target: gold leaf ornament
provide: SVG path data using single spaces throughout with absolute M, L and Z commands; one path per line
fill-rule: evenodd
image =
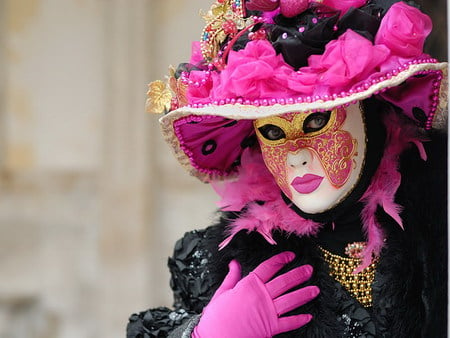
M 213 5 L 211 9 L 211 11 L 214 17 L 224 15 L 230 10 L 231 6 L 227 3 L 224 3 L 222 4 Z
M 146 111 L 150 113 L 160 114 L 170 110 L 171 107 L 172 93 L 170 89 L 165 82 L 158 80 L 149 84 L 149 89 L 147 93 Z
M 231 8 L 230 4 L 226 2 L 221 4 L 220 3 L 216 3 L 212 5 L 209 11 L 205 13 L 201 10 L 200 14 L 207 23 L 209 23 L 215 20 L 219 17 L 224 16 Z

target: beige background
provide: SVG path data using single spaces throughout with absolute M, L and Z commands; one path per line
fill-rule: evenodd
M 169 64 L 177 64 L 188 59 L 191 40 L 198 39 L 203 24 L 198 14 L 200 8 L 209 8 L 208 0 L 0 0 L 0 7 L 0 190 L 0 338 L 41 338 L 124 337 L 128 317 L 132 312 L 158 305 L 171 305 L 166 261 L 175 242 L 187 229 L 206 226 L 213 217 L 215 197 L 208 187 L 188 176 L 175 162 L 160 136 L 157 117 L 144 114 L 146 84 L 152 79 L 163 78 Z
M 216 197 L 209 187 L 188 176 L 175 162 L 160 135 L 156 117 L 144 113 L 146 83 L 165 76 L 168 65 L 188 60 L 191 40 L 198 39 L 203 23 L 198 14 L 200 8 L 208 9 L 211 0 L 0 0 L 0 160 L 0 338 L 65 338 L 124 337 L 127 318 L 133 312 L 159 305 L 171 305 L 166 261 L 175 241 L 187 230 L 207 226 L 214 218 Z

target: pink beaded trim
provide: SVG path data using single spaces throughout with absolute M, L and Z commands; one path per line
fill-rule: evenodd
M 205 85 L 209 79 L 211 75 L 211 72 L 214 67 L 214 65 L 209 63 L 208 68 L 210 70 L 204 71 L 206 77 L 204 78 L 200 81 L 195 81 L 189 80 L 189 73 L 185 71 L 181 73 L 180 77 L 181 81 L 184 85 L 195 86 L 193 87 L 199 88 Z
M 425 129 L 428 130 L 432 129 L 432 125 L 437 108 L 439 104 L 439 100 L 440 88 L 443 77 L 442 71 L 434 71 L 435 73 L 439 74 L 436 79 L 433 83 L 433 93 L 432 91 L 430 114 L 426 122 Z M 422 72 L 425 73 L 429 73 L 433 72 L 433 71 L 430 71 L 426 72 Z

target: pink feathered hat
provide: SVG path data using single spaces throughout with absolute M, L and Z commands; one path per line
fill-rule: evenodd
M 423 52 L 423 45 L 432 28 L 431 19 L 418 9 L 403 2 L 348 0 L 344 1 L 326 0 L 319 2 L 308 0 L 218 0 L 204 16 L 207 23 L 199 42 L 194 43 L 190 62 L 172 70 L 167 83 L 158 80 L 149 85 L 147 111 L 157 113 L 166 113 L 160 120 L 166 140 L 172 147 L 180 163 L 193 175 L 206 182 L 220 180 L 237 172 L 243 151 L 254 136 L 253 119 L 293 112 L 324 111 L 351 104 L 375 95 L 401 109 L 419 128 L 430 129 L 443 122 L 447 104 L 447 64 L 439 62 Z

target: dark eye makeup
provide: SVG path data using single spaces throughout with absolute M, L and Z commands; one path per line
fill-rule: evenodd
M 308 116 L 303 123 L 303 131 L 305 134 L 315 132 L 320 130 L 325 127 L 328 123 L 330 119 L 331 113 L 330 111 L 321 112 L 313 113 Z M 258 128 L 261 135 L 266 139 L 271 141 L 275 141 L 285 139 L 286 135 L 282 128 L 272 124 L 266 124 Z
M 287 137 L 285 133 L 280 127 L 270 124 L 266 124 L 258 129 L 262 136 L 267 139 L 273 141 L 282 139 Z
M 326 126 L 330 118 L 331 112 L 329 111 L 325 111 L 327 112 L 319 112 L 311 114 L 306 118 L 303 124 L 303 132 L 305 133 L 309 133 L 321 130 L 323 128 Z

